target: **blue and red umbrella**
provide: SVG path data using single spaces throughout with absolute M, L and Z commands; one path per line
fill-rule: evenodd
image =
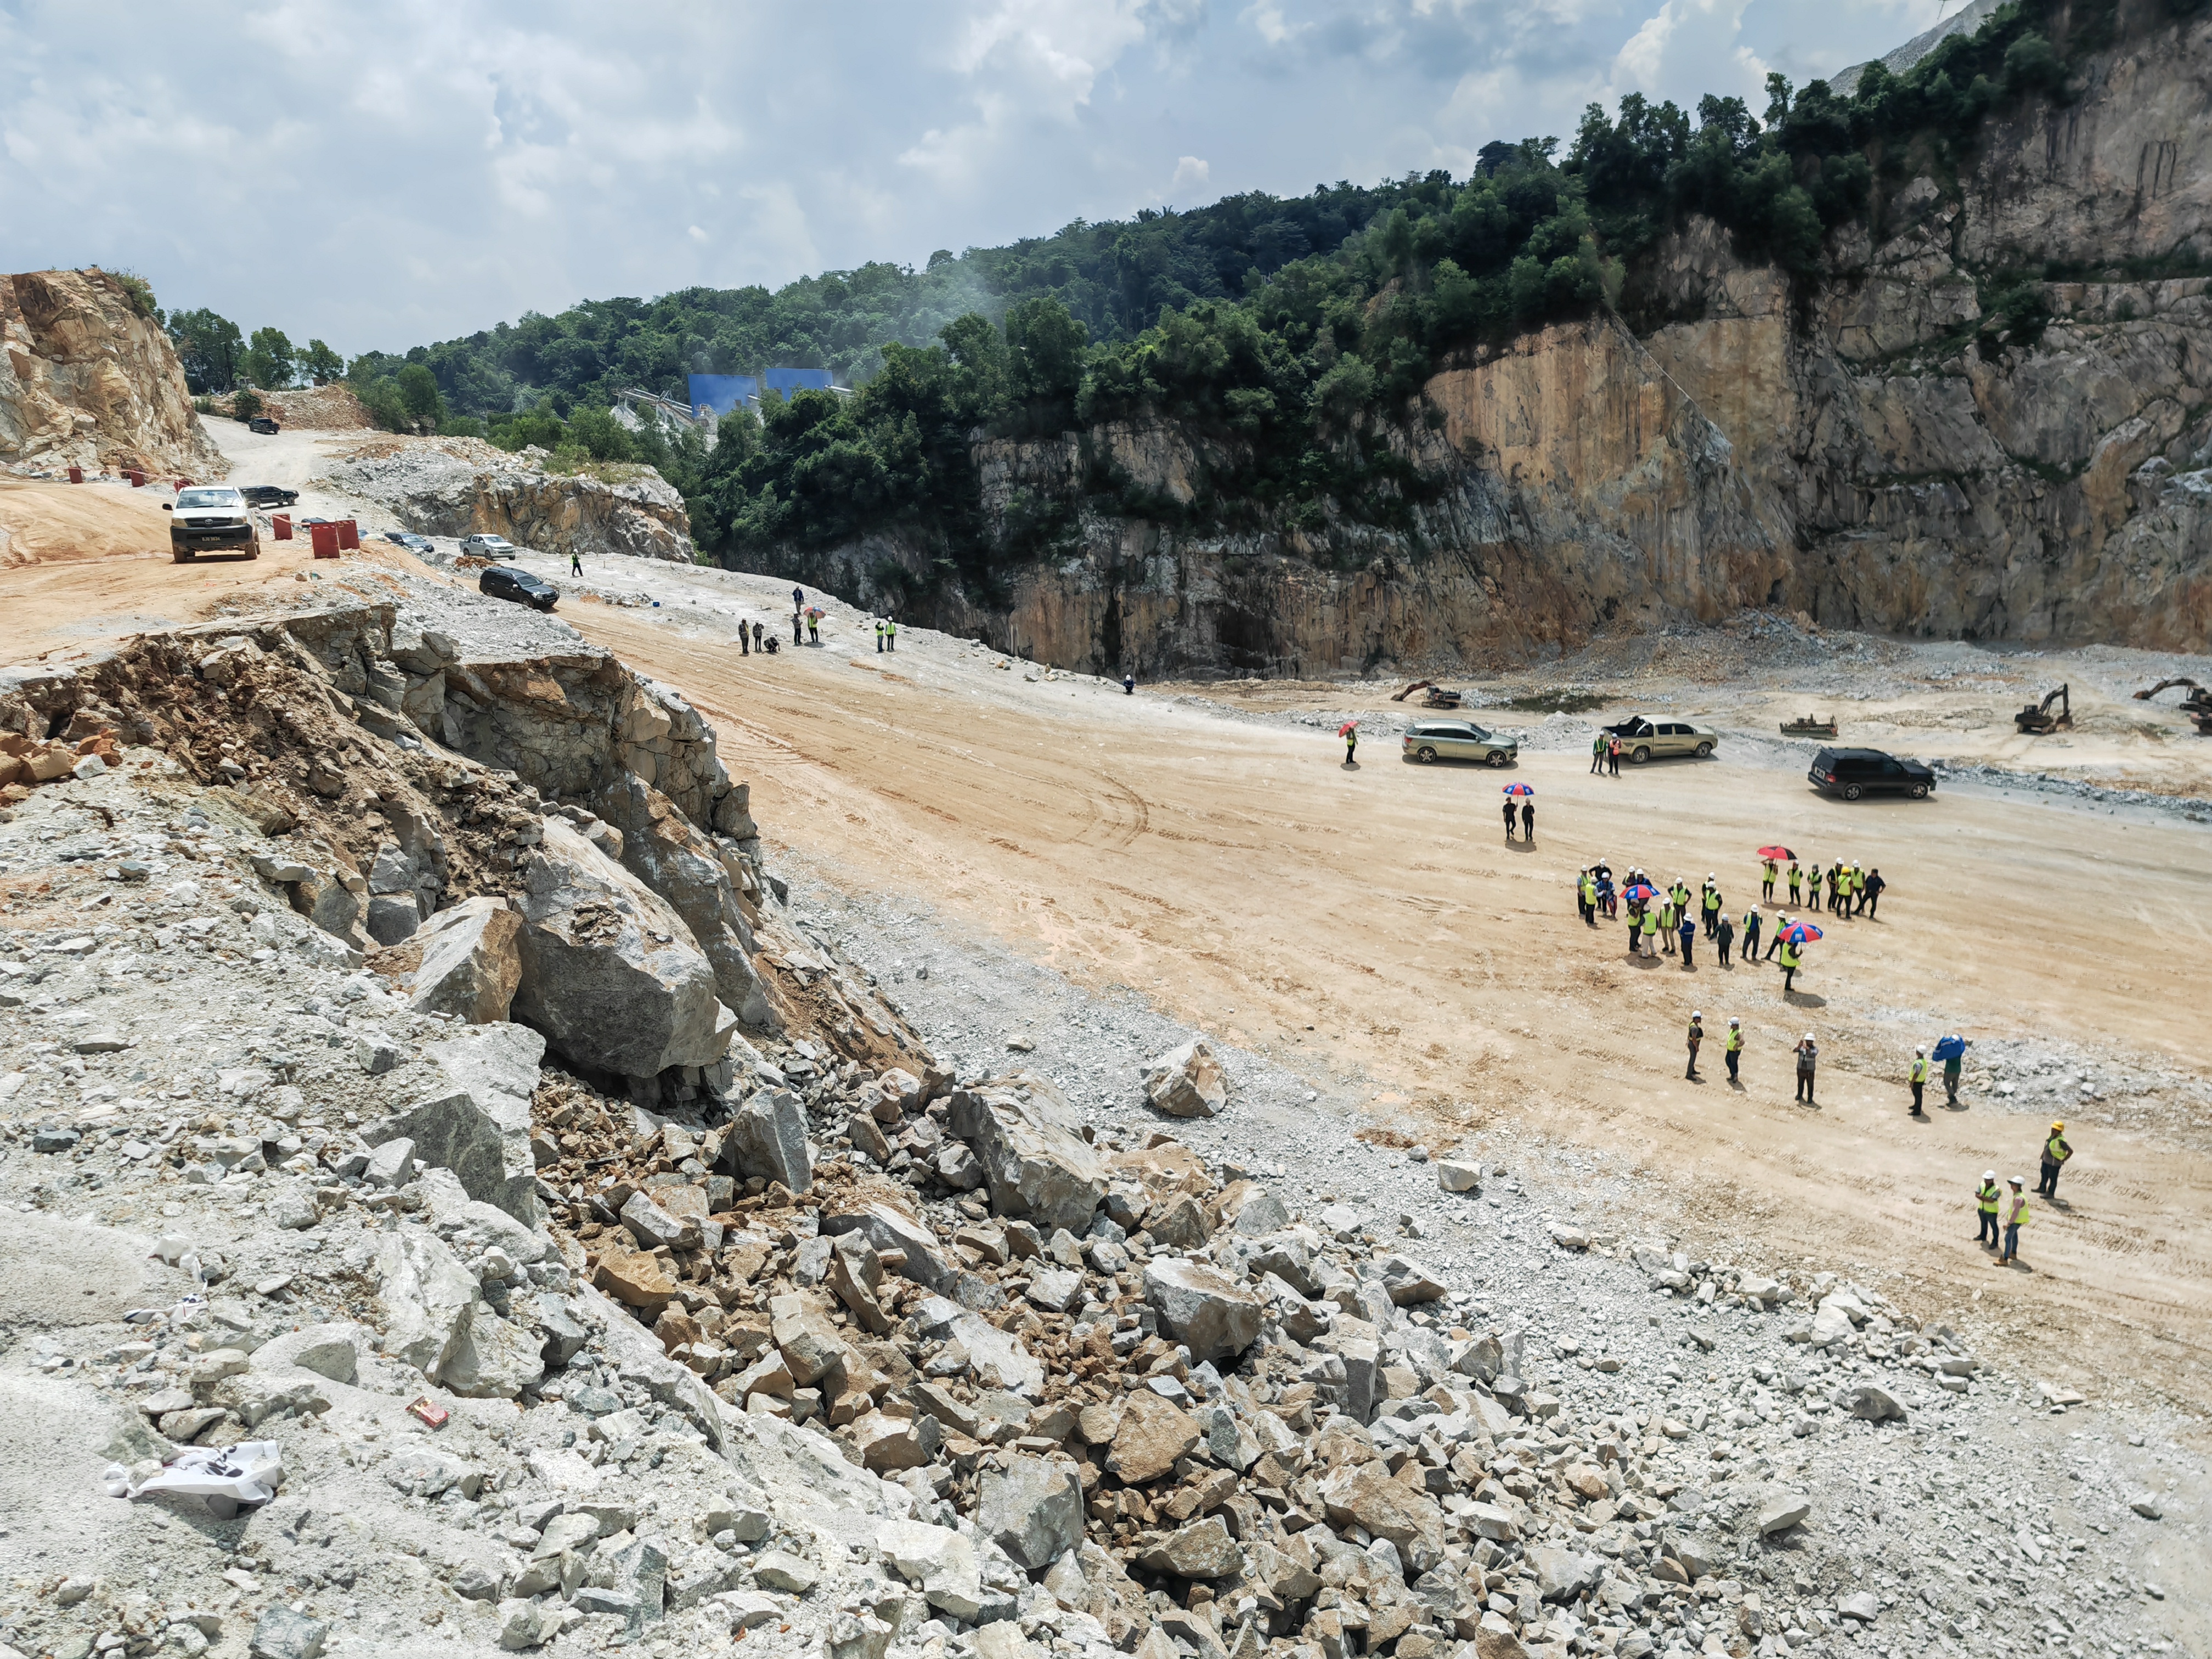
M 1800 946 L 1807 943 L 1819 940 L 1824 937 L 1822 930 L 1814 924 L 1798 921 L 1785 929 L 1782 936 L 1784 941 L 1793 946 Z
M 1622 896 L 1632 903 L 1644 904 L 1656 896 L 1656 890 L 1647 884 L 1638 883 L 1631 885 L 1623 890 Z
M 1525 783 L 1516 782 L 1504 786 L 1503 793 L 1508 796 L 1532 796 L 1535 793 L 1531 786 Z

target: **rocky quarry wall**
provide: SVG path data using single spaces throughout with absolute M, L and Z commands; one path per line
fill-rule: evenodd
M 70 465 L 115 472 L 135 469 L 204 479 L 225 477 L 228 465 L 198 422 L 173 345 L 159 324 L 136 313 L 124 288 L 112 276 L 93 270 L 40 271 L 0 276 L 0 466 L 16 471 L 58 471 Z
M 623 467 L 613 482 L 590 473 L 549 473 L 541 464 L 547 453 L 534 447 L 513 454 L 477 439 L 376 441 L 330 469 L 328 482 L 392 509 L 409 529 L 421 534 L 457 537 L 478 532 L 501 534 L 518 544 L 560 555 L 621 556 L 690 562 L 696 551 L 681 495 L 651 467 Z
M 1831 276 L 1796 288 L 1781 270 L 1741 263 L 1715 226 L 1696 222 L 1662 250 L 1647 310 L 1673 319 L 1638 337 L 1612 316 L 1547 328 L 1444 369 L 1425 390 L 1444 427 L 1401 439 L 1443 487 L 1401 534 L 1339 522 L 1324 531 L 1208 536 L 1106 510 L 1081 493 L 1094 461 L 1109 462 L 1139 489 L 1182 506 L 1197 500 L 1212 442 L 1164 423 L 1113 426 L 1043 443 L 981 442 L 975 450 L 994 535 L 1014 493 L 1080 509 L 1076 544 L 1012 575 L 1010 604 L 987 611 L 955 595 L 919 603 L 928 622 L 1084 672 L 1312 673 L 1543 658 L 1607 626 L 1717 617 L 1745 605 L 1782 605 L 1834 625 L 1914 635 L 2204 650 L 2212 641 L 2212 300 L 2198 269 L 2212 246 L 2212 23 L 2203 19 L 2130 42 L 2089 61 L 2073 104 L 2033 103 L 1990 132 L 1973 171 L 1950 185 L 1917 177 L 1880 205 L 1878 240 L 1855 228 L 1830 247 Z M 2046 286 L 2054 320 L 2038 339 L 1996 339 L 1984 356 L 1976 272 L 2043 274 L 2048 266 L 2081 273 Z M 886 556 L 927 586 L 933 568 L 921 543 L 891 534 L 778 567 L 868 602 Z

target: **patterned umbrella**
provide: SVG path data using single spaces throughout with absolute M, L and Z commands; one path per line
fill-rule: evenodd
M 1534 793 L 1533 787 L 1525 783 L 1516 782 L 1504 786 L 1502 793 L 1508 796 L 1532 796 Z
M 1647 884 L 1638 883 L 1624 889 L 1623 896 L 1632 903 L 1644 904 L 1656 896 L 1656 890 Z
M 1762 859 L 1782 860 L 1792 860 L 1796 856 L 1792 850 L 1784 846 L 1765 846 L 1758 850 L 1758 856 Z
M 1824 937 L 1822 931 L 1815 925 L 1806 922 L 1798 922 L 1784 931 L 1784 940 L 1793 946 L 1801 946 L 1805 944 L 1820 939 Z

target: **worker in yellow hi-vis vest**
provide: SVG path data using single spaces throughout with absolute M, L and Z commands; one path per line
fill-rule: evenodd
M 1730 1018 L 1724 1044 L 1724 1060 L 1731 1085 L 1740 1086 L 1739 1066 L 1743 1038 L 1740 1018 Z
M 2010 1192 L 2005 1198 L 2002 1212 L 2003 1225 L 2003 1239 L 2001 1255 L 1996 1265 L 2001 1266 L 2009 1265 L 2018 1258 L 2020 1230 L 2029 1221 L 2029 1205 L 2024 1192 L 2024 1176 L 2009 1177 Z
M 1909 1082 L 1912 1097 L 1911 1115 L 1923 1115 L 1923 1095 L 1929 1069 L 1924 1047 L 1916 1047 L 1909 1071 Z

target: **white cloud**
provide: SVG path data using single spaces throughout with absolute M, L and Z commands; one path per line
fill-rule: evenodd
M 1888 48 L 1936 21 L 1936 0 L 923 0 L 876 9 L 651 6 L 612 9 L 591 0 L 395 0 L 368 9 L 325 0 L 259 0 L 251 8 L 148 7 L 116 0 L 8 0 L 0 6 L 0 217 L 11 268 L 94 263 L 140 270 L 171 307 L 212 305 L 249 328 L 270 324 L 348 350 L 404 347 L 592 297 L 760 282 L 1046 233 L 1079 215 L 1095 220 L 1240 190 L 1297 192 L 1340 177 L 1363 181 L 1443 166 L 1463 173 L 1486 141 L 1572 130 L 1583 102 L 1633 89 L 1691 106 L 1705 89 L 1754 95 L 1766 64 L 1802 82 Z

